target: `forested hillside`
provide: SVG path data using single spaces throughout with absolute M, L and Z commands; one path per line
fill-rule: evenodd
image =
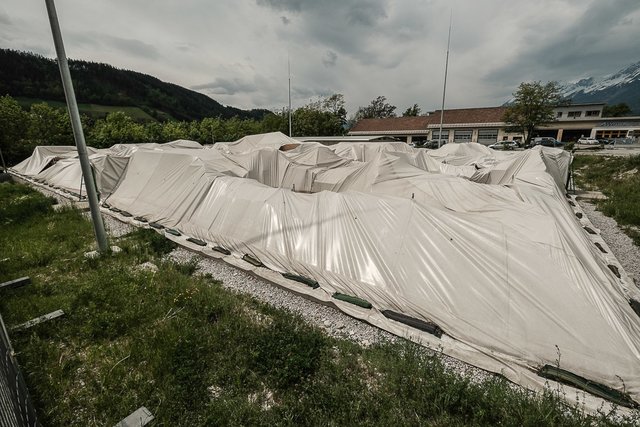
M 181 120 L 198 120 L 208 117 L 251 119 L 259 120 L 269 111 L 265 110 L 254 110 L 248 111 L 222 105 L 207 96 L 171 83 L 163 82 L 156 78 L 139 72 L 118 69 L 108 64 L 74 60 L 68 60 L 78 102 L 82 104 L 94 104 L 106 106 L 131 107 L 138 108 L 149 116 L 158 120 L 174 119 Z M 30 53 L 0 48 L 0 96 L 7 95 L 26 101 L 64 101 L 64 95 L 56 62 L 52 59 Z

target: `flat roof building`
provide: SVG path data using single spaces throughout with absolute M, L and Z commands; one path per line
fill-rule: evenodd
M 357 122 L 348 134 L 354 136 L 377 135 L 386 135 L 408 142 L 420 142 L 433 139 L 442 139 L 452 142 L 477 142 L 487 145 L 504 140 L 524 140 L 522 132 L 511 132 L 503 119 L 507 107 L 481 107 L 477 108 L 449 109 L 444 111 L 442 136 L 439 136 L 440 118 L 440 109 L 423 116 L 376 119 L 363 119 Z M 601 117 L 605 103 L 585 103 L 559 107 L 555 108 L 556 121 L 541 125 L 535 131 L 534 136 L 550 136 L 562 141 L 574 141 L 583 136 L 599 138 L 617 138 L 636 137 L 640 135 L 640 117 Z

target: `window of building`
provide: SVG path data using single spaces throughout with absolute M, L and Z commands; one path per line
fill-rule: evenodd
M 455 130 L 454 133 L 454 142 L 458 143 L 461 142 L 471 142 L 472 138 L 473 131 L 471 130 Z
M 597 131 L 596 132 L 596 139 L 621 138 L 625 138 L 627 134 L 627 130 L 599 130 Z
M 568 117 L 570 118 L 574 118 L 581 117 L 582 113 L 581 111 L 569 111 L 568 113 Z
M 564 115 L 563 114 L 562 112 L 557 112 L 557 116 L 555 117 L 560 118 Z
M 442 133 L 442 138 L 439 138 L 439 130 L 436 130 L 432 131 L 432 140 L 442 139 L 448 141 L 449 139 L 449 130 L 443 130 Z
M 596 117 L 600 116 L 600 111 L 598 110 L 588 110 L 590 111 L 586 111 L 586 116 L 589 117 Z
M 479 129 L 478 132 L 478 142 L 481 143 L 489 143 L 496 142 L 498 139 L 498 129 Z

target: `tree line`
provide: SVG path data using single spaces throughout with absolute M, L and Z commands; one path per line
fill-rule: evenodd
M 180 121 L 173 120 L 162 122 L 138 122 L 122 111 L 111 112 L 104 119 L 94 119 L 85 115 L 81 116 L 87 145 L 97 148 L 106 148 L 118 143 L 163 143 L 179 139 L 189 139 L 205 144 L 209 144 L 221 141 L 234 141 L 247 135 L 278 131 L 288 134 L 288 112 L 283 110 L 268 113 L 262 119 L 207 117 L 200 120 Z M 75 145 L 68 112 L 64 109 L 54 107 L 44 102 L 32 104 L 28 109 L 24 109 L 13 97 L 7 95 L 0 98 L 0 149 L 8 166 L 12 165 L 28 157 L 37 145 Z M 319 99 L 292 112 L 293 135 L 329 136 L 342 135 L 346 132 L 347 122 L 343 96 L 339 93 Z
M 289 122 L 288 111 L 284 110 L 270 112 L 260 119 L 234 117 L 230 118 L 216 117 L 206 117 L 199 120 L 138 122 L 122 111 L 110 112 L 105 118 L 96 119 L 86 115 L 81 116 L 87 145 L 97 148 L 107 148 L 115 144 L 126 143 L 163 143 L 179 139 L 187 139 L 207 144 L 223 141 L 234 141 L 248 135 L 279 131 L 285 134 L 289 134 Z M 29 156 L 35 147 L 41 145 L 75 145 L 68 113 L 66 109 L 54 107 L 44 102 L 32 104 L 29 108 L 23 108 L 18 101 L 9 95 L 0 97 L 0 149 L 8 166 L 14 164 Z M 292 134 L 303 136 L 342 136 L 359 119 L 395 117 L 395 106 L 389 104 L 384 96 L 378 96 L 366 106 L 361 106 L 353 116 L 347 118 L 344 96 L 340 93 L 318 98 L 292 112 Z M 418 115 L 421 109 L 416 105 L 407 109 L 404 115 Z

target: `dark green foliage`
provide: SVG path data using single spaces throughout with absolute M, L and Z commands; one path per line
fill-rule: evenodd
M 24 186 L 15 184 L 11 182 L 0 183 L 0 223 L 1 226 L 7 226 L 12 223 L 28 221 L 34 216 L 51 212 L 51 207 L 55 200 L 33 191 Z
M 630 107 L 626 103 L 622 102 L 617 104 L 611 105 L 605 105 L 603 109 L 602 116 L 605 117 L 621 117 L 631 115 L 632 111 Z
M 267 378 L 267 383 L 279 390 L 284 390 L 297 386 L 314 376 L 320 365 L 320 359 L 328 340 L 319 330 L 307 325 L 299 318 L 291 316 L 274 316 L 274 320 L 260 333 L 248 338 L 250 342 L 249 348 L 252 349 L 249 360 L 249 366 Z

